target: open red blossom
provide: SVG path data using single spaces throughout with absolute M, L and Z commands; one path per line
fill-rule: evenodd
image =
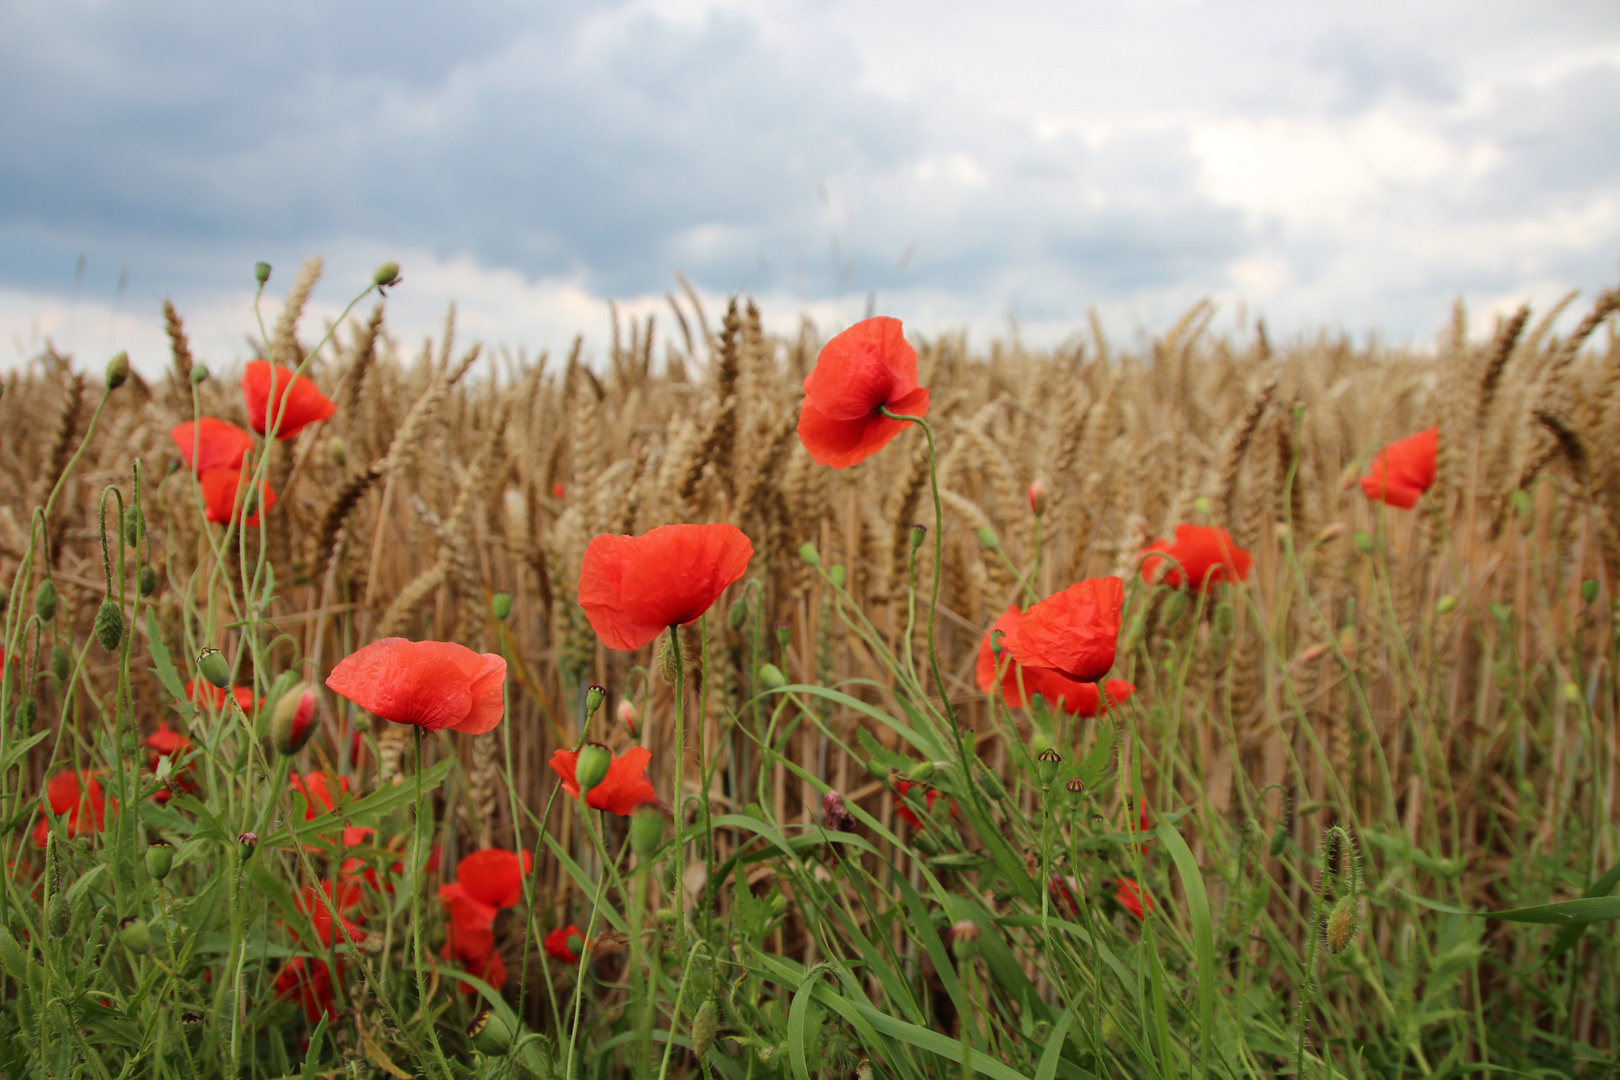
M 237 468 L 212 468 L 201 472 L 200 479 L 205 507 L 205 516 L 208 521 L 217 524 L 241 522 L 241 510 L 244 500 L 243 489 L 250 487 L 247 478 Z M 245 526 L 251 528 L 259 525 L 259 512 L 273 508 L 278 500 L 275 492 L 267 482 L 261 482 L 260 495 L 253 513 L 246 518 Z
M 804 447 L 816 462 L 836 468 L 852 466 L 884 448 L 908 423 L 883 416 L 882 409 L 900 415 L 925 416 L 929 407 L 929 390 L 918 385 L 916 352 L 904 338 L 901 321 L 888 317 L 874 317 L 856 324 L 829 340 L 818 355 L 817 364 L 804 381 L 805 396 L 797 429 Z
M 170 434 L 188 468 L 199 474 L 210 469 L 240 469 L 244 457 L 253 444 L 251 436 L 236 425 L 214 417 L 204 417 L 196 422 L 187 421 L 172 428 Z
M 449 918 L 449 936 L 441 956 L 460 962 L 466 971 L 497 989 L 504 985 L 507 970 L 495 949 L 493 925 L 498 910 L 515 906 L 522 898 L 522 878 L 532 866 L 532 856 L 526 851 L 520 854 L 500 849 L 488 849 L 468 855 L 457 864 L 457 881 L 439 887 L 438 897 Z M 462 992 L 476 992 L 471 984 L 462 982 Z
M 1072 715 L 1087 717 L 1096 716 L 1103 702 L 1097 683 L 1075 681 L 1052 669 L 1021 666 L 1005 649 L 1005 641 L 1016 629 L 1022 613 L 1013 604 L 996 622 L 982 639 L 976 666 L 977 683 L 981 691 L 989 693 L 998 669 L 1002 670 L 1001 691 L 1005 703 L 1011 708 L 1023 708 L 1028 697 L 1040 695 L 1052 706 Z M 1116 707 L 1135 693 L 1135 685 L 1125 680 L 1109 679 L 1104 685 L 1111 707 Z M 1002 636 L 1003 651 L 999 658 L 994 652 L 994 639 L 999 632 Z
M 105 826 L 105 816 L 108 805 L 117 812 L 117 801 L 106 797 L 98 780 L 88 771 L 63 771 L 54 776 L 48 781 L 43 802 L 58 817 L 66 816 L 67 834 L 69 838 L 102 831 Z M 42 814 L 32 835 L 35 847 L 45 847 L 49 831 L 49 821 Z
M 1360 479 L 1361 488 L 1369 499 L 1386 502 L 1390 506 L 1405 509 L 1413 509 L 1421 495 L 1433 485 L 1437 474 L 1438 430 L 1437 424 L 1407 438 L 1390 443 L 1371 460 L 1369 474 Z
M 433 731 L 446 729 L 475 735 L 494 730 L 504 715 L 503 688 L 507 662 L 498 655 L 477 653 L 457 643 L 433 641 L 413 642 L 403 638 L 387 638 L 372 643 L 342 659 L 325 681 L 328 688 L 384 719 Z
M 1115 576 L 1084 580 L 1035 605 L 1021 615 L 1014 632 L 1003 642 L 1012 659 L 1028 668 L 1050 668 L 1074 681 L 1097 682 L 1113 666 L 1121 623 L 1123 581 Z
M 613 757 L 607 774 L 603 781 L 589 791 L 586 802 L 589 807 L 628 817 L 641 805 L 657 802 L 657 796 L 646 772 L 652 754 L 646 747 L 634 746 L 623 755 Z M 575 779 L 576 751 L 558 749 L 548 764 L 562 779 L 563 790 L 572 798 L 578 798 L 579 788 Z
M 1182 586 L 1184 572 L 1192 590 L 1198 594 L 1217 582 L 1236 582 L 1246 580 L 1252 563 L 1251 553 L 1236 545 L 1227 531 L 1218 527 L 1177 524 L 1174 543 L 1162 539 L 1150 544 L 1144 553 L 1162 552 L 1171 556 L 1176 562 L 1150 555 L 1141 562 L 1142 581 L 1152 583 L 1160 569 L 1164 567 L 1163 582 L 1174 589 Z
M 307 377 L 297 376 L 289 369 L 261 360 L 254 360 L 247 365 L 242 382 L 243 391 L 251 426 L 259 434 L 265 434 L 270 423 L 276 423 L 279 415 L 278 440 L 292 439 L 307 425 L 326 419 L 335 414 L 337 408 Z
M 907 793 L 914 787 L 924 787 L 921 783 L 904 779 L 896 781 L 897 791 L 900 797 L 895 803 L 895 813 L 914 829 L 922 829 L 926 826 L 915 814 L 905 800 Z M 924 797 L 927 810 L 931 812 L 939 793 L 936 789 L 928 788 Z M 953 800 L 949 809 L 952 814 L 956 814 L 956 806 Z
M 677 524 L 658 527 L 641 536 L 601 534 L 591 539 L 580 566 L 578 599 L 596 633 L 610 649 L 632 651 L 652 642 L 665 628 L 692 623 L 710 609 L 724 590 L 743 576 L 754 550 L 742 531 L 727 523 L 695 525 Z
M 333 979 L 327 964 L 320 960 L 302 957 L 292 957 L 284 963 L 273 985 L 275 995 L 278 1000 L 292 1000 L 300 1003 L 310 1024 L 317 1024 L 323 1016 L 332 1017 L 336 1014 Z
M 1153 909 L 1152 899 L 1140 887 L 1136 881 L 1125 878 L 1117 878 L 1115 900 L 1139 920 L 1144 919 L 1146 912 Z
M 576 937 L 580 940 L 582 951 L 589 952 L 589 945 L 585 940 L 583 932 L 573 923 L 553 929 L 545 936 L 543 944 L 548 955 L 564 963 L 579 964 L 581 957 L 569 949 L 569 939 Z
M 205 681 L 200 682 L 193 680 L 184 683 L 184 689 L 187 700 L 197 702 L 199 693 L 202 700 L 211 704 L 217 710 L 223 709 L 227 701 L 227 692 Z M 229 692 L 244 712 L 251 714 L 257 704 L 263 704 L 263 697 L 255 697 L 252 687 L 238 684 Z

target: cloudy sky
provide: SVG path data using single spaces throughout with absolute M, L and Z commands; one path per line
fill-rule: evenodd
M 807 310 L 828 330 L 859 317 L 869 301 L 924 333 L 962 326 L 1049 342 L 1076 330 L 1092 306 L 1120 333 L 1163 327 L 1197 297 L 1214 296 L 1230 319 L 1261 312 L 1282 335 L 1329 327 L 1427 341 L 1460 294 L 1481 314 L 1524 297 L 1545 307 L 1570 287 L 1592 292 L 1620 278 L 1620 6 L 1557 0 L 1326 4 L 1136 0 L 1112 3 L 927 0 L 633 0 L 568 3 L 291 2 L 9 0 L 0 14 L 0 366 L 35 353 L 46 337 L 91 359 L 125 346 L 143 366 L 164 360 L 157 308 L 169 296 L 187 317 L 204 357 L 223 364 L 244 354 L 253 261 L 270 260 L 282 288 L 309 254 L 328 259 L 318 310 L 333 313 L 385 258 L 405 268 L 389 317 L 401 335 L 432 333 L 453 298 L 468 333 L 531 350 L 607 333 L 606 299 L 651 311 L 682 269 L 707 296 L 748 290 L 782 328 Z

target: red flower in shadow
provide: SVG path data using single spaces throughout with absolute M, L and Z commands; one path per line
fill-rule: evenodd
M 606 777 L 587 794 L 587 806 L 622 816 L 631 815 L 640 805 L 657 802 L 657 796 L 646 772 L 652 753 L 645 747 L 635 746 L 622 755 L 613 757 Z M 576 751 L 558 749 L 548 764 L 561 779 L 563 790 L 572 798 L 578 798 L 579 788 L 575 779 Z
M 507 972 L 503 961 L 495 949 L 493 924 L 499 910 L 516 906 L 522 898 L 522 880 L 532 866 L 532 856 L 526 851 L 520 854 L 500 849 L 488 849 L 468 855 L 457 864 L 457 881 L 439 887 L 438 896 L 449 918 L 449 936 L 441 956 L 460 962 L 468 973 L 498 989 L 504 985 Z M 463 993 L 477 992 L 471 984 L 462 981 L 460 987 Z
M 1139 920 L 1144 920 L 1146 912 L 1153 909 L 1152 899 L 1141 889 L 1136 881 L 1125 878 L 1117 878 L 1115 900 Z
M 693 525 L 677 524 L 658 527 L 641 536 L 601 534 L 590 540 L 580 567 L 578 599 L 596 633 L 610 649 L 631 652 L 654 640 L 665 628 L 694 622 L 714 604 L 724 590 L 743 576 L 753 552 L 751 542 L 739 529 L 727 523 Z
M 48 781 L 43 802 L 58 817 L 66 816 L 67 834 L 69 838 L 102 831 L 105 827 L 105 816 L 109 805 L 114 812 L 118 810 L 117 801 L 106 796 L 98 780 L 88 771 L 77 772 L 65 771 L 57 774 Z M 49 820 L 41 814 L 33 833 L 33 842 L 36 847 L 45 847 L 49 831 Z
M 172 428 L 170 434 L 188 468 L 198 474 L 211 469 L 240 469 L 244 456 L 252 446 L 252 436 L 235 425 L 214 417 L 204 417 L 196 422 L 187 421 Z
M 1075 681 L 1052 669 L 1023 667 L 1005 649 L 1006 639 L 1014 633 L 1022 613 L 1013 604 L 996 622 L 982 639 L 976 666 L 977 683 L 981 691 L 990 693 L 998 667 L 1002 669 L 1001 690 L 1003 699 L 1010 708 L 1023 708 L 1027 698 L 1038 694 L 1052 707 L 1073 715 L 1087 717 L 1096 716 L 1101 706 L 1101 695 L 1097 683 Z M 1110 679 L 1104 684 L 1111 707 L 1117 707 L 1134 694 L 1135 686 L 1126 680 Z M 999 658 L 994 651 L 994 640 L 998 632 L 1002 635 L 1003 651 Z
M 877 316 L 858 323 L 829 340 L 818 355 L 817 364 L 804 381 L 805 396 L 797 429 L 804 447 L 816 462 L 836 468 L 852 466 L 884 448 L 908 423 L 882 416 L 882 408 L 900 415 L 925 416 L 929 408 L 929 390 L 918 385 L 916 352 L 905 340 L 900 320 Z
M 1164 566 L 1163 583 L 1174 588 L 1181 587 L 1185 573 L 1193 592 L 1202 593 L 1212 584 L 1246 580 L 1252 563 L 1251 554 L 1236 545 L 1226 530 L 1217 527 L 1179 524 L 1175 528 L 1175 542 L 1160 540 L 1148 546 L 1144 553 L 1163 552 L 1174 558 L 1180 569 L 1168 560 L 1150 555 L 1141 562 L 1141 577 L 1144 582 L 1152 583 L 1160 567 Z
M 254 360 L 247 365 L 241 382 L 251 426 L 261 436 L 279 417 L 278 440 L 293 439 L 305 426 L 335 415 L 336 407 L 307 377 L 297 376 L 289 369 L 261 360 Z
M 217 524 L 241 522 L 242 491 L 249 486 L 247 478 L 237 468 L 211 468 L 201 473 L 200 478 L 205 507 L 205 516 L 208 521 Z M 245 526 L 250 528 L 259 525 L 259 511 L 267 511 L 275 506 L 279 498 L 267 482 L 261 482 L 261 495 L 253 512 L 246 517 Z
M 1015 631 L 1003 642 L 1012 659 L 1028 668 L 1049 668 L 1077 682 L 1097 682 L 1114 664 L 1123 600 L 1123 581 L 1115 576 L 1084 580 L 1032 607 L 1019 618 Z
M 589 952 L 589 943 L 585 940 L 583 932 L 573 923 L 553 929 L 546 935 L 543 942 L 546 952 L 553 958 L 565 963 L 578 964 L 582 958 L 569 948 L 570 938 L 579 938 L 581 952 Z
M 384 719 L 433 731 L 446 729 L 475 735 L 494 730 L 504 715 L 503 688 L 507 662 L 498 655 L 477 653 L 457 643 L 434 641 L 413 642 L 402 638 L 387 638 L 372 643 L 342 659 L 325 681 L 328 688 Z
M 1370 464 L 1369 474 L 1361 478 L 1360 485 L 1368 499 L 1385 502 L 1392 507 L 1407 509 L 1415 507 L 1419 497 L 1433 485 L 1437 474 L 1438 428 L 1437 424 L 1407 438 L 1389 444 L 1375 455 Z
M 324 961 L 298 956 L 284 962 L 272 987 L 278 1000 L 293 1000 L 299 1002 L 309 1023 L 317 1024 L 323 1016 L 331 1017 L 336 1013 L 333 980 L 330 970 Z

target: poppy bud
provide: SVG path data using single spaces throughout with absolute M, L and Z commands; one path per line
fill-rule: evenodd
M 1217 631 L 1223 636 L 1229 636 L 1235 631 L 1235 610 L 1230 603 L 1223 601 L 1216 605 L 1214 613 L 1214 624 Z
M 680 648 L 679 664 L 689 669 L 689 657 L 684 647 L 678 643 L 675 633 L 665 636 L 657 651 L 657 663 L 659 672 L 665 681 L 672 684 L 676 681 L 678 662 L 675 650 Z
M 941 849 L 939 843 L 927 832 L 919 831 L 912 834 L 911 841 L 913 845 L 927 855 L 931 856 L 938 855 Z
M 1193 506 L 1195 511 L 1206 518 L 1212 515 L 1212 502 L 1207 496 L 1200 496 L 1194 499 Z
M 210 647 L 202 649 L 197 661 L 198 671 L 207 681 L 218 689 L 225 690 L 230 687 L 231 673 L 229 663 L 219 650 Z
M 734 632 L 740 631 L 746 623 L 748 612 L 746 596 L 735 601 L 728 610 L 727 619 L 728 628 Z
M 1038 517 L 1044 514 L 1048 501 L 1048 487 L 1044 479 L 1036 479 L 1030 485 L 1027 492 L 1029 504 L 1033 513 Z
M 57 592 L 53 582 L 48 578 L 41 582 L 36 591 L 34 599 L 34 609 L 36 614 L 42 622 L 49 623 L 54 619 L 58 604 Z
M 1566 702 L 1573 705 L 1578 704 L 1584 699 L 1580 688 L 1578 684 L 1574 682 L 1565 682 L 1562 687 L 1563 696 Z
M 374 274 L 374 282 L 376 286 L 381 287 L 389 286 L 398 282 L 400 268 L 397 262 L 390 261 L 382 264 L 377 268 Z
M 666 824 L 664 812 L 654 803 L 647 803 L 636 809 L 632 815 L 629 827 L 629 835 L 632 851 L 640 858 L 645 859 L 655 852 L 663 840 Z
M 1367 530 L 1357 530 L 1353 536 L 1355 547 L 1363 554 L 1371 554 L 1373 547 L 1372 537 Z
M 820 565 L 820 558 L 819 553 L 815 545 L 810 542 L 806 542 L 799 547 L 799 555 L 804 562 L 813 567 Z
M 1069 779 L 1065 785 L 1067 792 L 1077 800 L 1084 795 L 1086 788 L 1085 783 L 1078 775 Z
M 143 955 L 150 951 L 152 943 L 149 927 L 146 922 L 135 916 L 127 916 L 118 924 L 118 936 L 123 945 L 131 952 L 137 955 Z
M 94 635 L 108 652 L 116 652 L 123 638 L 123 615 L 117 604 L 109 597 L 101 604 L 94 621 Z
M 1000 658 L 1005 648 L 1005 639 L 1006 635 L 1005 631 L 998 629 L 994 629 L 991 634 L 991 640 L 990 642 L 993 655 Z
M 252 856 L 258 842 L 258 834 L 251 832 L 244 832 L 239 834 L 238 841 L 241 853 L 241 858 L 245 861 Z
M 602 782 L 605 778 L 611 765 L 612 755 L 606 746 L 588 741 L 578 752 L 575 768 L 575 782 L 583 796 Z
M 52 647 L 50 662 L 50 670 L 59 685 L 65 685 L 70 674 L 70 659 L 66 648 L 59 644 Z
M 920 783 L 927 783 L 933 776 L 936 770 L 934 763 L 930 760 L 923 760 L 916 763 L 907 773 L 907 779 Z
M 976 531 L 976 535 L 980 542 L 988 551 L 1000 551 L 1000 542 L 994 531 L 988 526 L 983 526 Z
M 978 780 L 981 788 L 988 797 L 998 801 L 1005 797 L 1006 793 L 1004 785 L 998 775 L 992 772 L 985 772 L 980 774 Z
M 829 571 L 829 577 L 834 587 L 840 589 L 844 587 L 847 577 L 846 567 L 842 564 L 834 564 Z
M 126 730 L 121 733 L 119 744 L 122 752 L 126 755 L 133 755 L 137 752 L 139 745 L 135 733 L 130 730 Z
M 144 598 L 149 597 L 155 592 L 157 585 L 157 576 L 154 569 L 149 565 L 142 565 L 138 573 L 138 585 L 140 596 Z
M 511 615 L 513 599 L 510 593 L 500 592 L 494 594 L 491 600 L 491 611 L 497 620 L 504 621 Z
M 272 715 L 271 728 L 272 738 L 278 752 L 285 756 L 290 756 L 302 749 L 315 731 L 315 719 L 317 700 L 314 689 L 307 682 L 300 682 L 292 687 L 278 700 Z
M 866 768 L 869 774 L 877 780 L 886 782 L 889 774 L 889 768 L 874 757 L 869 759 L 866 763 Z
M 328 441 L 328 451 L 329 457 L 333 464 L 340 468 L 345 468 L 347 461 L 347 448 L 345 440 L 339 436 L 332 436 Z
M 980 930 L 977 924 L 971 920 L 964 919 L 953 924 L 949 931 L 953 956 L 960 962 L 970 961 L 977 952 L 977 941 L 980 935 Z
M 31 697 L 19 703 L 14 714 L 19 724 L 25 728 L 30 728 L 36 719 L 38 712 L 37 702 Z
M 141 516 L 135 507 L 131 507 L 125 512 L 123 530 L 125 546 L 133 549 L 137 547 L 142 534 L 142 525 Z
M 1354 895 L 1346 895 L 1337 902 L 1331 910 L 1326 923 L 1325 933 L 1326 941 L 1330 952 L 1335 955 L 1342 953 L 1352 942 L 1359 925 L 1359 903 Z
M 1168 593 L 1161 610 L 1161 619 L 1164 626 L 1173 626 L 1179 621 L 1187 609 L 1188 603 L 1185 591 L 1178 589 Z
M 1590 604 L 1596 600 L 1599 592 L 1599 582 L 1594 579 L 1587 579 L 1582 582 L 1581 589 L 1581 595 L 1584 602 Z
M 263 286 L 268 280 L 271 273 L 271 266 L 268 262 L 258 261 L 254 267 L 254 275 L 256 282 Z
M 209 378 L 210 373 L 206 365 L 201 363 L 193 364 L 190 374 L 190 381 L 195 385 L 199 385 Z
M 490 1056 L 501 1056 L 506 1054 L 510 1048 L 513 1040 L 513 1032 L 506 1022 L 491 1009 L 485 1008 L 474 1017 L 465 1031 L 474 1048 L 483 1054 Z
M 47 918 L 48 930 L 53 938 L 60 938 L 67 934 L 71 926 L 72 914 L 66 897 L 58 891 L 53 893 L 48 908 Z
M 784 621 L 777 624 L 775 630 L 776 639 L 779 647 L 785 648 L 791 643 L 791 623 Z
M 1449 613 L 1455 609 L 1458 605 L 1458 600 L 1456 596 L 1448 593 L 1438 598 L 1435 607 L 1435 611 L 1437 615 L 1444 615 Z
M 786 685 L 787 681 L 782 671 L 775 665 L 771 663 L 765 663 L 760 666 L 758 674 L 758 682 L 767 690 L 774 690 Z
M 618 720 L 632 736 L 637 736 L 637 716 L 635 706 L 629 697 L 621 698 L 616 710 Z
M 919 524 L 914 524 L 910 530 L 910 546 L 913 551 L 918 550 L 923 544 L 926 538 L 927 532 L 926 526 Z
M 592 684 L 587 688 L 586 701 L 586 718 L 588 722 L 597 713 L 605 700 L 606 692 L 604 686 Z
M 119 351 L 108 363 L 105 370 L 105 385 L 108 390 L 113 390 L 122 386 L 129 376 L 130 366 L 128 355 L 126 351 Z
M 28 957 L 26 953 L 7 927 L 0 926 L 0 967 L 10 976 L 19 980 L 23 979 L 27 973 Z
M 582 956 L 586 945 L 583 938 L 578 932 L 569 934 L 565 942 L 565 946 L 569 952 L 577 956 Z
M 702 1003 L 693 1020 L 691 1034 L 694 1053 L 701 1059 L 713 1046 L 718 1025 L 718 1011 L 714 1001 L 709 999 Z
M 1036 758 L 1036 771 L 1038 780 L 1043 788 L 1049 788 L 1055 779 L 1059 766 L 1063 759 L 1061 753 L 1051 746 L 1039 752 Z
M 175 847 L 168 840 L 157 839 L 150 842 L 145 853 L 145 863 L 148 874 L 153 879 L 160 882 L 166 879 L 172 867 Z
M 854 830 L 856 823 L 846 806 L 842 793 L 835 791 L 828 791 L 823 796 L 823 808 L 827 828 L 833 831 L 850 832 Z

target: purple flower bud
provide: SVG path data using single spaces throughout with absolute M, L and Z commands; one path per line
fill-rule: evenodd
M 856 821 L 846 808 L 843 795 L 836 791 L 827 791 L 823 797 L 823 807 L 827 828 L 832 831 L 849 832 L 854 830 Z

